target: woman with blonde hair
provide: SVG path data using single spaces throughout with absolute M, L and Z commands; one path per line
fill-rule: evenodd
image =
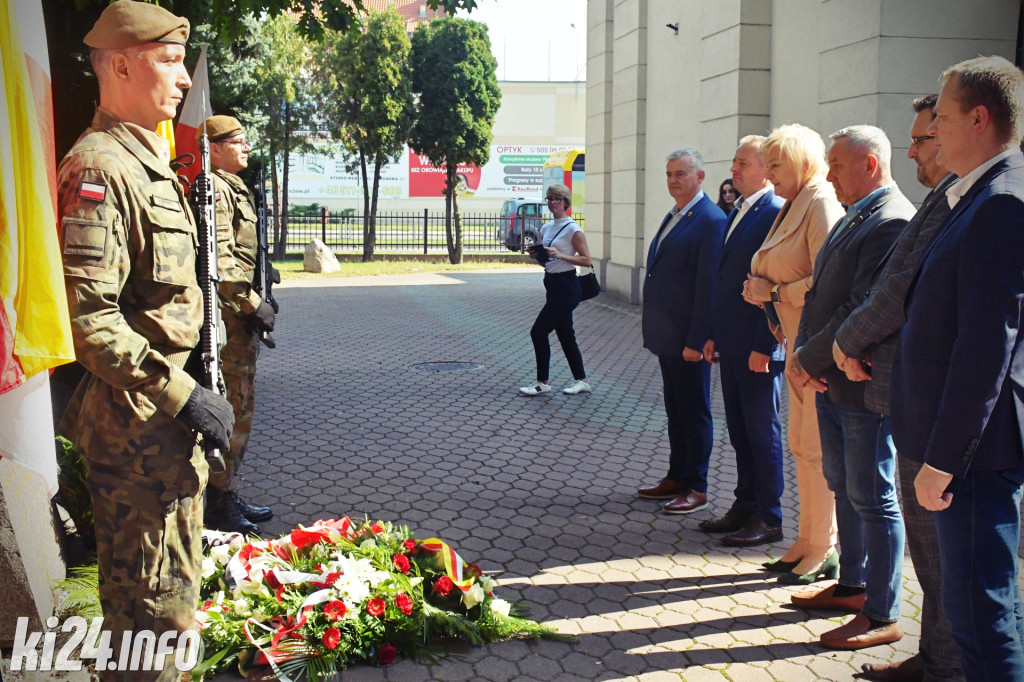
M 803 125 L 789 124 L 775 128 L 762 145 L 769 181 L 773 182 L 775 194 L 787 200 L 764 242 L 752 259 L 751 272 L 744 286 L 744 298 L 750 303 L 764 307 L 776 336 L 785 344 L 788 357 L 792 357 L 805 295 L 811 286 L 814 261 L 830 230 L 845 213 L 827 179 L 825 143 L 819 134 Z M 837 535 L 834 494 L 828 488 L 823 472 L 814 389 L 797 387 L 788 381 L 789 387 L 788 441 L 795 460 L 800 507 L 797 539 L 783 556 L 764 565 L 768 570 L 780 573 L 779 582 L 796 584 L 812 582 L 820 577 L 834 578 L 838 571 L 838 556 L 835 550 Z
M 576 266 L 591 267 L 591 259 L 586 239 L 581 227 L 568 215 L 571 205 L 571 191 L 563 184 L 555 183 L 548 186 L 545 201 L 554 218 L 541 228 L 541 242 L 530 249 L 531 256 L 545 267 L 544 284 L 547 301 L 538 315 L 530 333 L 534 347 L 537 367 L 535 383 L 519 388 L 520 393 L 529 397 L 551 393 L 549 375 L 550 353 L 549 334 L 555 331 L 573 375 L 574 383 L 563 389 L 563 394 L 572 395 L 592 392 L 587 378 L 581 353 L 577 344 L 573 324 L 573 311 L 581 301 L 581 290 L 576 271 Z

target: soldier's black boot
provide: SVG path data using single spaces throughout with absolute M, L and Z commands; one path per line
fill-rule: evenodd
M 268 521 L 273 518 L 273 512 L 269 507 L 250 504 L 240 498 L 236 492 L 232 491 L 228 493 L 234 497 L 240 512 L 248 521 L 256 523 Z
M 210 485 L 207 489 L 207 497 L 204 524 L 206 528 L 228 532 L 238 532 L 246 536 L 251 535 L 259 535 L 261 531 L 259 526 L 246 519 L 242 514 L 237 503 L 237 498 L 231 491 L 222 491 Z

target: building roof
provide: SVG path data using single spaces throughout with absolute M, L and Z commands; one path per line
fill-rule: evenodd
M 362 0 L 362 4 L 368 12 L 377 11 L 384 11 L 391 7 L 395 8 L 405 21 L 407 31 L 411 33 L 418 24 L 437 18 L 445 16 L 444 9 L 433 10 L 428 7 L 426 0 Z

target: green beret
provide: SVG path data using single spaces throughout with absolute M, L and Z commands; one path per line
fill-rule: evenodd
M 120 49 L 152 42 L 172 43 L 184 46 L 189 34 L 189 23 L 187 19 L 180 17 L 157 5 L 133 0 L 118 0 L 105 9 L 90 31 L 83 40 L 87 46 L 100 49 Z
M 211 142 L 217 142 L 242 134 L 244 131 L 238 120 L 234 117 L 222 115 L 216 115 L 206 119 L 206 132 Z M 196 134 L 197 141 L 204 131 L 201 125 Z

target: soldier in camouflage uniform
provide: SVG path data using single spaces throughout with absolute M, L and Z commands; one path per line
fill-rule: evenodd
M 226 471 L 211 473 L 207 495 L 206 527 L 225 531 L 236 531 L 245 534 L 259 534 L 257 522 L 270 520 L 273 514 L 269 507 L 246 504 L 231 487 L 231 476 L 243 458 L 250 433 L 254 412 L 254 381 L 260 346 L 260 331 L 273 331 L 276 310 L 253 290 L 252 284 L 257 255 L 257 218 L 252 194 L 236 173 L 248 166 L 249 148 L 241 124 L 232 116 L 212 116 L 206 120 L 206 132 L 210 141 L 210 155 L 216 195 L 215 207 L 219 258 L 218 267 L 222 280 L 219 289 L 221 310 L 227 334 L 227 342 L 221 353 L 222 366 L 228 399 L 234 408 L 235 422 L 229 450 L 225 451 Z
M 200 584 L 202 501 L 208 470 L 197 432 L 226 449 L 234 417 L 228 401 L 199 385 L 184 368 L 198 341 L 203 312 L 201 291 L 196 281 L 197 231 L 180 186 L 168 163 L 169 145 L 154 132 L 160 121 L 172 118 L 190 80 L 183 64 L 189 22 L 153 4 L 120 0 L 106 8 L 85 39 L 99 84 L 100 100 L 93 122 L 62 161 L 58 175 L 60 227 L 65 278 L 77 358 L 87 371 L 58 427 L 85 457 L 95 517 L 101 604 L 113 647 L 119 647 L 125 631 L 181 632 L 193 628 Z M 171 656 L 154 672 L 104 672 L 104 679 L 135 680 L 178 678 Z

